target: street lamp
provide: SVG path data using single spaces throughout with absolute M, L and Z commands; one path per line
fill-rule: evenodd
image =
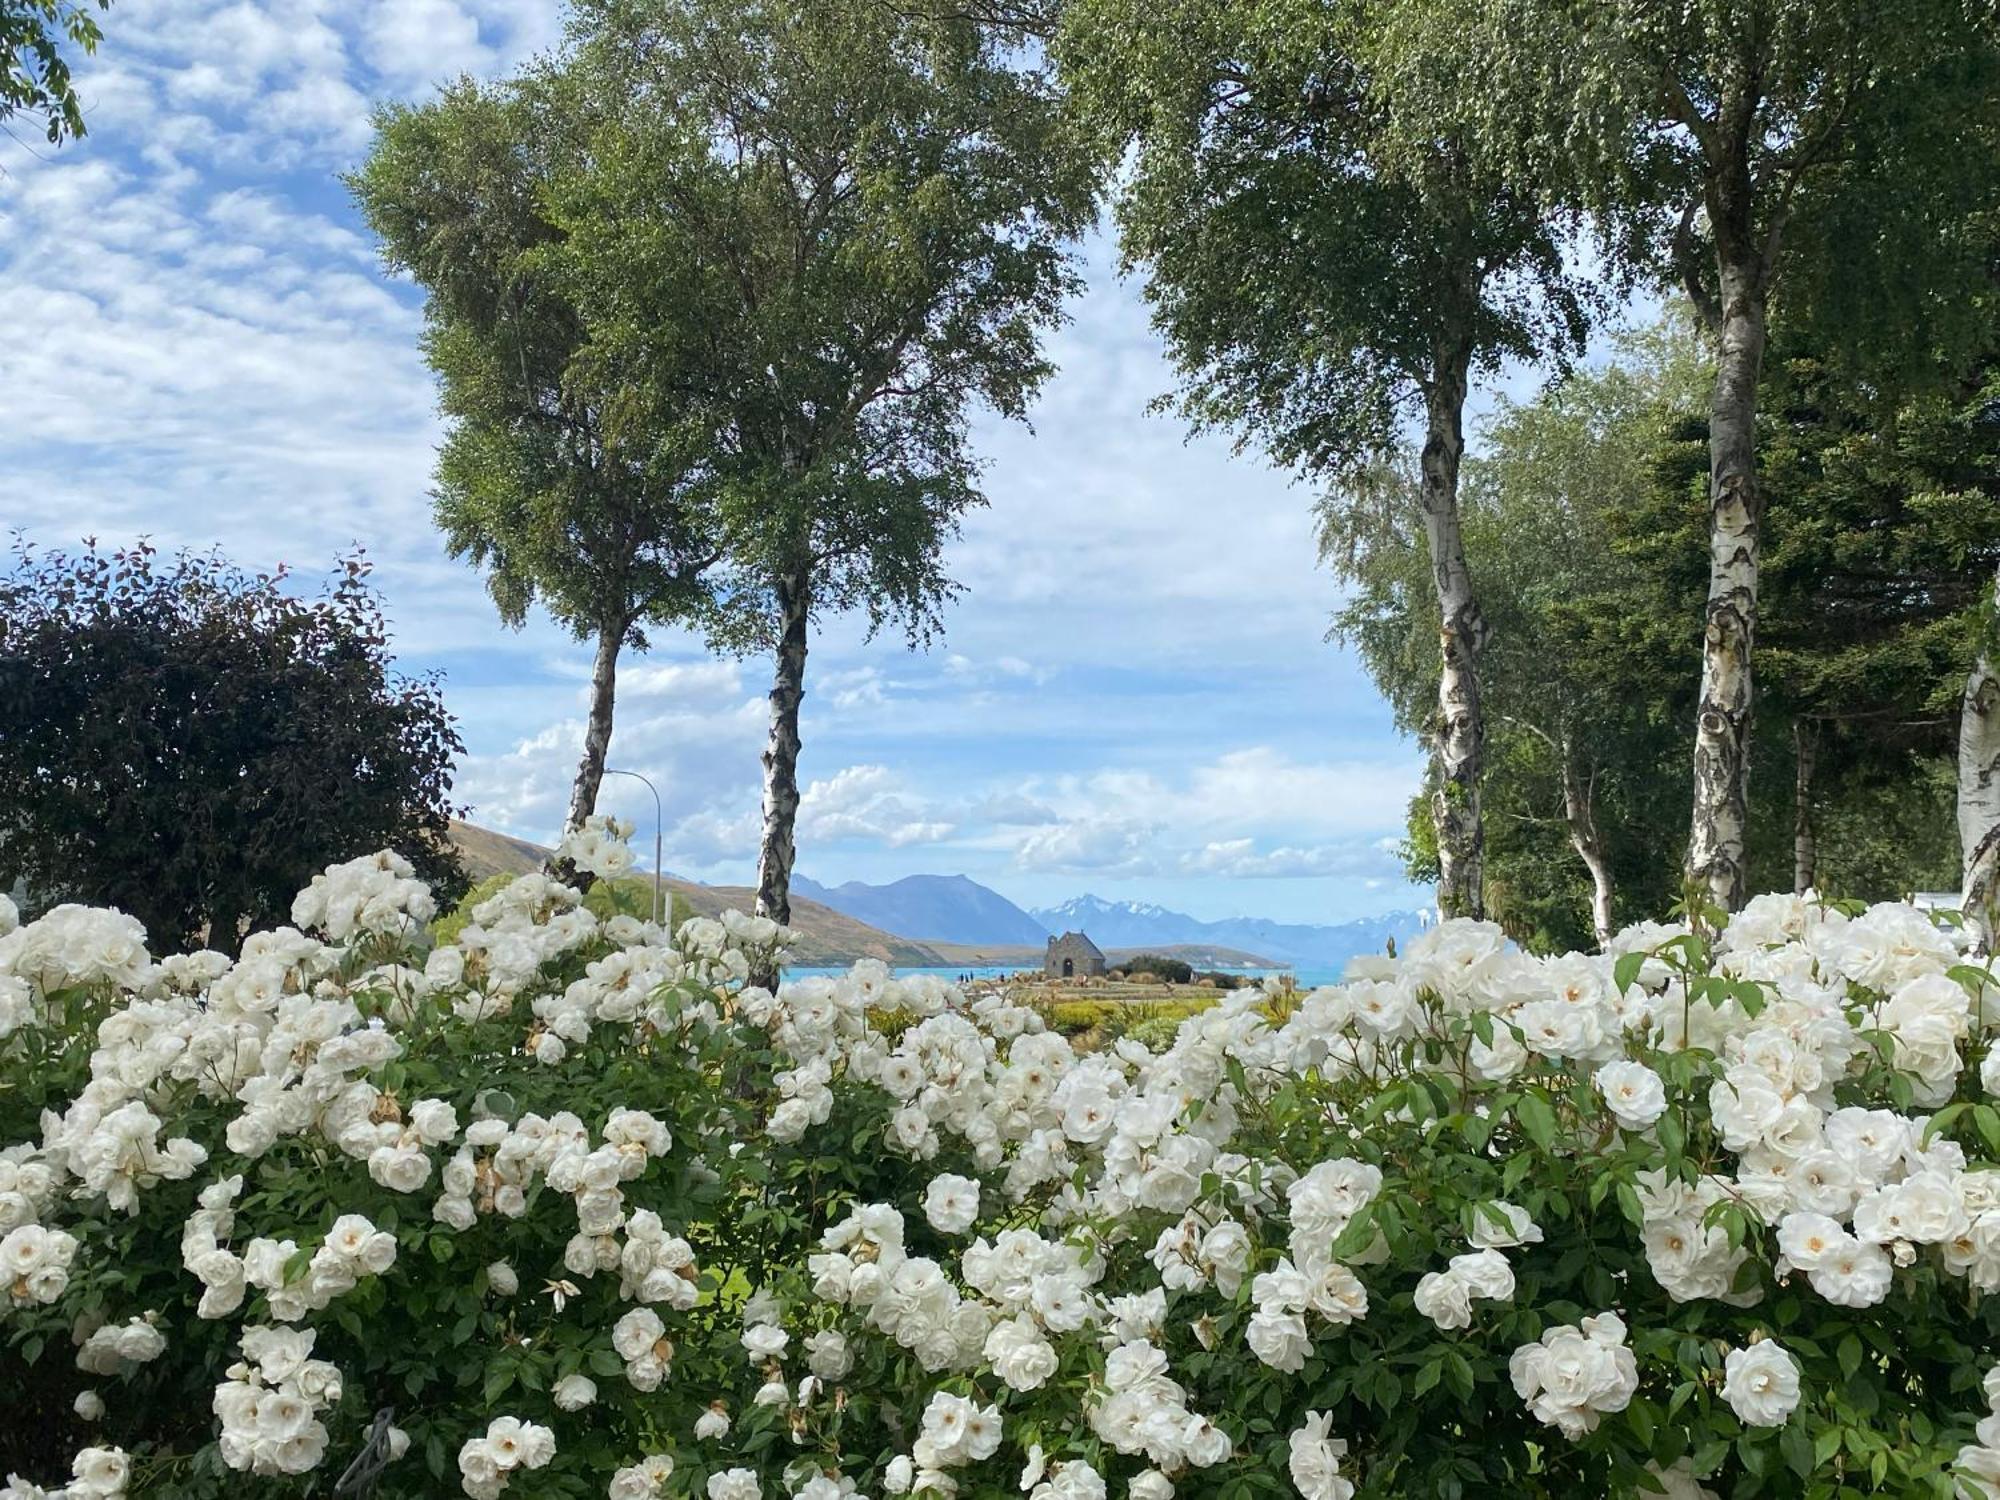
M 657 789 L 649 778 L 638 772 L 607 768 L 603 774 L 626 776 L 639 780 L 652 792 L 656 807 L 654 890 L 653 920 L 656 926 L 663 922 L 663 864 L 662 857 L 663 815 L 661 799 Z

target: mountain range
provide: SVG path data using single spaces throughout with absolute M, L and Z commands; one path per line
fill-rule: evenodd
M 1391 937 L 1401 944 L 1431 923 L 1428 912 L 1401 911 L 1334 924 L 1283 923 L 1255 916 L 1204 921 L 1148 903 L 1108 901 L 1086 894 L 1049 908 L 1037 909 L 1031 914 L 1052 931 L 1086 931 L 1100 946 L 1141 947 L 1160 944 L 1202 944 L 1251 951 L 1285 967 L 1336 968 L 1358 954 L 1381 951 Z
M 801 875 L 794 877 L 795 962 L 833 965 L 873 956 L 898 966 L 1001 964 L 1037 966 L 1049 935 L 1074 930 L 1086 932 L 1115 962 L 1141 951 L 1170 952 L 1200 966 L 1336 969 L 1357 954 L 1380 951 L 1390 937 L 1400 943 L 1429 925 L 1429 913 L 1405 911 L 1334 924 L 1291 924 L 1251 917 L 1205 921 L 1149 903 L 1113 902 L 1088 894 L 1032 912 L 963 875 L 913 875 L 879 886 L 853 880 L 830 888 Z M 528 841 L 456 821 L 450 834 L 473 878 L 538 869 L 551 852 Z M 669 874 L 664 882 L 686 910 L 712 915 L 726 906 L 749 907 L 754 893 L 742 888 L 707 886 Z
M 1428 913 L 1403 911 L 1336 924 L 1293 924 L 1252 917 L 1205 921 L 1152 904 L 1108 901 L 1088 894 L 1051 907 L 1026 910 L 966 876 L 914 875 L 880 886 L 852 881 L 830 888 L 797 876 L 794 890 L 828 907 L 900 937 L 916 941 L 986 948 L 1040 946 L 1049 935 L 1073 930 L 1085 932 L 1104 949 L 1137 950 L 1173 947 L 1231 951 L 1286 967 L 1335 968 L 1357 954 L 1381 950 L 1390 938 L 1402 942 L 1428 925 Z
M 852 881 L 829 889 L 801 875 L 793 878 L 792 891 L 875 927 L 900 936 L 967 945 L 1043 945 L 1050 930 L 1002 895 L 964 876 L 912 875 L 881 886 Z

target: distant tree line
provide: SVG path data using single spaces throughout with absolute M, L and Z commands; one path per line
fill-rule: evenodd
M 1573 374 L 1524 404 L 1500 403 L 1486 454 L 1467 468 L 1466 547 L 1495 633 L 1486 657 L 1491 753 L 1487 778 L 1487 907 L 1521 940 L 1556 950 L 1590 945 L 1624 924 L 1668 909 L 1678 894 L 1698 687 L 1708 360 L 1695 331 L 1673 322 L 1628 339 L 1605 367 Z M 1781 346 L 1764 373 L 1760 479 L 1764 493 L 1760 702 L 1746 848 L 1752 885 L 1868 898 L 1958 888 L 1962 860 L 1953 813 L 1962 685 L 1984 622 L 1987 583 L 2000 559 L 2000 363 L 1976 360 L 1957 386 L 1890 403 L 1807 348 Z M 1435 680 L 1424 538 L 1392 483 L 1369 503 L 1324 507 L 1327 553 L 1355 587 L 1335 626 L 1358 651 L 1405 726 L 1420 729 Z M 1408 863 L 1420 879 L 1437 861 L 1433 825 L 1421 805 L 1410 816 Z

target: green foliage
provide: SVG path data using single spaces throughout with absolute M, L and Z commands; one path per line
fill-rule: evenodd
M 1136 1035 L 1143 1028 L 1152 1039 L 1147 1045 L 1157 1045 L 1161 1037 L 1169 1041 L 1182 1020 L 1209 1009 L 1217 1003 L 1213 998 L 1202 997 L 1161 1001 L 1094 1000 L 1045 1002 L 1035 1007 L 1049 1029 L 1085 1047 L 1107 1047 L 1123 1037 Z
M 463 882 L 447 840 L 453 760 L 463 747 L 434 675 L 409 679 L 394 672 L 381 605 L 360 555 L 344 559 L 317 599 L 290 593 L 285 572 L 247 576 L 216 554 L 181 554 L 165 564 L 144 544 L 127 551 L 38 554 L 22 542 L 0 593 L 0 838 L 9 877 L 23 877 L 36 898 L 106 904 L 138 917 L 162 952 L 201 942 L 234 953 L 240 930 L 289 923 L 293 894 L 326 865 L 390 847 L 405 849 L 447 897 Z
M 1788 717 L 1808 717 L 1826 730 L 1845 760 L 1948 754 L 1955 744 L 1961 691 L 1973 655 L 1974 621 L 2000 557 L 2000 384 L 1996 384 L 1995 345 L 1947 389 L 1904 394 L 1861 380 L 1791 339 L 1779 338 L 1767 382 L 1761 480 L 1769 493 L 1760 649 L 1762 692 Z
M 1578 372 L 1526 404 L 1500 403 L 1481 455 L 1466 464 L 1462 501 L 1465 554 L 1493 634 L 1481 660 L 1489 761 L 1484 785 L 1488 908 L 1517 938 L 1547 951 L 1593 946 L 1589 880 L 1572 842 L 1564 778 L 1573 781 L 1612 871 L 1619 921 L 1666 908 L 1676 893 L 1663 851 L 1685 835 L 1685 726 L 1692 720 L 1694 624 L 1700 612 L 1658 579 L 1663 567 L 1698 589 L 1704 574 L 1698 536 L 1689 553 L 1678 528 L 1664 551 L 1648 531 L 1625 523 L 1637 495 L 1658 494 L 1661 507 L 1700 506 L 1691 485 L 1702 467 L 1701 447 L 1677 432 L 1706 372 L 1683 330 L 1672 325 L 1626 343 L 1623 358 L 1600 372 Z M 1434 710 L 1438 672 L 1429 552 L 1403 480 L 1322 509 L 1323 553 L 1352 588 L 1333 629 L 1357 650 L 1407 732 L 1422 732 Z M 1411 806 L 1406 862 L 1414 879 L 1435 871 L 1435 841 L 1425 796 Z
M 430 926 L 433 940 L 440 944 L 456 943 L 466 926 L 472 921 L 471 912 L 475 907 L 492 898 L 518 878 L 515 874 L 503 871 L 487 876 L 469 889 L 451 909 L 439 915 Z
M 84 135 L 85 127 L 64 48 L 69 45 L 85 55 L 92 54 L 103 37 L 88 0 L 0 0 L 0 125 L 22 111 L 41 116 L 49 144 L 59 144 L 64 138 Z M 98 11 L 109 11 L 111 0 L 94 0 Z
M 1397 425 L 1458 349 L 1477 371 L 1574 348 L 1583 334 L 1584 305 L 1562 268 L 1558 231 L 1536 206 L 1477 169 L 1450 134 L 1434 134 L 1423 153 L 1395 154 L 1405 101 L 1382 90 L 1367 61 L 1381 41 L 1379 6 L 1207 0 L 1072 0 L 1056 45 L 1080 111 L 1109 157 L 1136 146 L 1118 216 L 1126 262 L 1147 269 L 1146 295 L 1183 381 L 1178 407 L 1197 427 L 1235 430 L 1286 466 L 1345 480 L 1364 473 L 1397 438 Z
M 688 445 L 713 487 L 739 606 L 712 623 L 719 644 L 759 650 L 777 638 L 782 584 L 815 611 L 860 609 L 874 628 L 892 623 L 927 638 L 953 589 L 938 555 L 964 509 L 981 502 L 965 423 L 977 405 L 1018 418 L 1050 369 L 1037 340 L 1074 284 L 1062 243 L 1086 224 L 1094 190 L 1087 163 L 1060 137 L 1054 91 L 968 20 L 882 6 L 827 6 L 787 0 L 596 0 L 579 8 L 568 46 L 541 84 L 590 145 L 590 168 L 554 183 L 549 202 L 575 258 L 577 294 L 596 360 L 634 375 L 631 429 L 659 435 L 700 427 Z
M 1980 346 L 1978 307 L 1989 290 L 1990 214 L 2000 201 L 2000 167 L 1991 148 L 2000 114 L 2000 47 L 1986 7 L 1935 0 L 1888 8 L 1870 0 L 1700 0 L 1667 8 L 1635 0 L 1411 0 L 1385 9 L 1389 36 L 1377 59 L 1411 102 L 1410 124 L 1458 129 L 1488 165 L 1522 190 L 1587 211 L 1626 272 L 1684 287 L 1702 304 L 1719 301 L 1718 260 L 1759 262 L 1757 289 L 1772 293 L 1783 321 L 1857 364 L 1905 382 L 1918 371 L 1948 374 Z M 1417 131 L 1409 149 L 1424 150 L 1428 136 Z
M 691 402 L 670 416 L 649 405 L 651 376 L 610 351 L 613 341 L 594 319 L 594 267 L 553 205 L 592 169 L 592 137 L 559 79 L 537 72 L 495 86 L 461 79 L 427 104 L 381 109 L 371 156 L 348 182 L 393 268 L 413 275 L 427 292 L 425 354 L 439 378 L 447 431 L 437 466 L 436 517 L 451 550 L 481 566 L 503 619 L 518 628 L 536 601 L 577 635 L 644 646 L 646 623 L 676 624 L 704 618 L 714 599 L 707 571 L 721 555 L 706 412 Z
M 1706 570 L 1706 364 L 1681 325 L 1635 336 L 1604 369 L 1577 373 L 1523 404 L 1502 403 L 1465 475 L 1464 544 L 1494 634 L 1481 662 L 1491 719 L 1486 793 L 1488 906 L 1515 937 L 1543 952 L 1591 946 L 1590 882 L 1573 842 L 1564 800 L 1564 761 L 1587 794 L 1615 888 L 1614 917 L 1620 924 L 1669 907 L 1678 894 L 1667 853 L 1681 848 Z M 1950 393 L 1895 394 L 1861 384 L 1782 337 L 1766 378 L 1762 481 L 1767 497 L 1751 862 L 1759 888 L 1789 886 L 1793 859 L 1794 723 L 1807 724 L 1818 748 L 1812 798 L 1823 890 L 1876 900 L 1957 884 L 1949 763 L 1980 598 L 2000 547 L 2000 434 L 1983 366 Z M 1328 553 L 1353 586 L 1334 628 L 1357 649 L 1406 730 L 1422 729 L 1436 684 L 1427 550 L 1394 492 L 1380 504 L 1327 507 Z M 1428 812 L 1421 799 L 1411 809 L 1406 861 L 1414 879 L 1435 869 Z

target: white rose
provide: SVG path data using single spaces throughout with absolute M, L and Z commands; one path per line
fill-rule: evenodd
M 718 1401 L 711 1404 L 694 1423 L 693 1436 L 699 1441 L 708 1441 L 726 1436 L 732 1426 L 726 1407 Z
M 1604 1064 L 1592 1081 L 1621 1127 L 1631 1131 L 1642 1131 L 1653 1125 L 1664 1114 L 1667 1104 L 1663 1081 L 1654 1070 L 1636 1061 L 1620 1060 Z
M 1429 1272 L 1421 1279 L 1414 1293 L 1414 1304 L 1417 1311 L 1430 1319 L 1442 1330 L 1456 1330 L 1469 1326 L 1471 1319 L 1471 1293 L 1465 1282 L 1451 1272 Z
M 977 1219 L 980 1205 L 980 1184 L 975 1180 L 952 1174 L 940 1174 L 932 1179 L 927 1188 L 924 1200 L 925 1215 L 932 1227 L 945 1234 L 961 1234 L 970 1229 Z
M 1290 1434 L 1288 1468 L 1295 1487 L 1304 1500 L 1350 1500 L 1355 1486 L 1339 1473 L 1339 1460 L 1348 1453 L 1346 1440 L 1329 1437 L 1331 1417 L 1326 1412 L 1308 1412 L 1306 1422 Z
M 1799 1369 L 1793 1357 L 1775 1342 L 1767 1340 L 1743 1349 L 1730 1350 L 1725 1359 L 1725 1378 L 1721 1393 L 1736 1415 L 1749 1426 L 1782 1427 L 1800 1399 Z

